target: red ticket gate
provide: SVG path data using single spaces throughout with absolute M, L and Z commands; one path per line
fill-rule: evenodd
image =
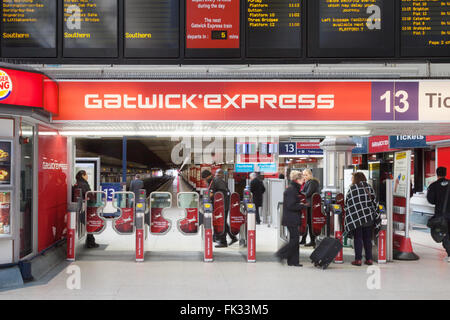
M 195 192 L 181 192 L 177 194 L 177 202 L 178 208 L 182 208 L 187 212 L 184 219 L 178 221 L 177 226 L 180 232 L 185 235 L 193 235 L 198 234 L 199 230 L 199 194 Z
M 86 234 L 92 234 L 96 235 L 101 234 L 105 230 L 110 219 L 106 219 L 103 215 L 103 210 L 106 206 L 107 202 L 107 193 L 103 191 L 90 191 L 86 193 L 83 203 L 77 212 L 70 212 L 67 221 L 69 231 L 67 238 L 68 247 L 67 256 L 67 261 L 75 261 L 75 254 L 76 242 L 82 240 Z M 117 218 L 111 219 L 112 227 L 117 234 L 122 235 L 132 235 L 135 231 L 135 204 L 134 193 L 130 192 L 112 192 L 112 206 L 119 210 L 120 214 Z
M 307 219 L 308 217 L 307 212 L 308 208 L 306 207 L 304 207 L 301 211 L 301 223 L 299 229 L 300 236 L 305 236 L 307 233 Z M 302 204 L 306 204 L 307 200 L 305 195 L 301 193 L 300 193 L 299 197 Z
M 223 235 L 225 231 L 225 200 L 224 196 L 222 192 L 217 192 L 214 194 L 213 211 L 212 218 L 214 233 L 216 236 L 219 235 Z
M 163 213 L 164 209 L 172 207 L 172 194 L 168 192 L 152 192 L 148 198 L 148 204 L 149 212 L 150 216 L 149 223 L 150 234 L 155 235 L 164 235 L 168 233 L 172 226 L 171 220 L 165 218 Z
M 316 193 L 312 196 L 311 200 L 312 212 L 312 224 L 313 234 L 318 237 L 321 233 L 327 221 L 326 219 L 326 215 L 323 213 L 322 206 L 321 196 Z

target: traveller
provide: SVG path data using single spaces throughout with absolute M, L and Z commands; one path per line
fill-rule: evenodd
M 90 191 L 91 191 L 91 189 L 88 182 L 88 176 L 86 171 L 84 170 L 80 170 L 76 175 L 76 184 L 73 186 L 72 191 L 74 195 L 75 189 L 81 189 L 81 195 L 83 200 L 86 200 L 86 193 Z M 90 249 L 91 248 L 98 248 L 99 246 L 95 241 L 94 235 L 90 234 L 87 234 L 86 238 L 85 247 Z
M 375 192 L 372 187 L 368 184 L 365 175 L 361 172 L 353 173 L 352 183 L 347 193 L 345 202 L 346 212 L 344 227 L 349 236 L 354 238 L 355 259 L 351 264 L 357 266 L 362 266 L 362 251 L 364 246 L 366 260 L 365 265 L 373 265 L 372 250 L 372 238 L 373 230 L 379 231 L 381 221 L 377 210 L 378 206 L 376 202 L 376 197 Z
M 230 232 L 230 230 L 227 222 L 228 220 L 230 193 L 226 183 L 224 180 L 224 173 L 222 169 L 216 171 L 215 177 L 212 181 L 210 188 L 213 194 L 213 195 L 218 192 L 222 192 L 224 199 L 224 205 L 225 211 L 224 215 L 225 223 L 225 228 L 224 233 L 216 236 L 218 244 L 214 247 L 218 248 L 227 247 L 227 234 L 228 234 L 231 239 L 230 243 L 228 245 L 232 245 L 234 243 L 239 240 Z
M 286 259 L 289 266 L 303 267 L 299 262 L 299 227 L 301 223 L 301 211 L 305 206 L 300 201 L 299 192 L 300 194 L 300 187 L 303 182 L 302 172 L 294 170 L 290 172 L 290 186 L 284 191 L 283 198 L 283 210 L 282 225 L 287 227 L 289 232 L 289 242 L 283 247 L 277 251 L 276 256 L 281 262 Z
M 135 202 L 138 198 L 139 192 L 140 189 L 144 189 L 144 183 L 141 179 L 141 175 L 140 174 L 136 174 L 135 177 L 135 179 L 131 181 L 129 190 L 135 194 Z
M 281 179 L 285 179 L 285 175 L 282 173 L 280 173 L 278 178 Z
M 251 181 L 250 184 L 250 190 L 252 193 L 253 197 L 253 201 L 255 205 L 256 209 L 256 223 L 259 224 L 261 223 L 260 215 L 259 213 L 259 209 L 262 205 L 263 201 L 263 195 L 266 190 L 263 183 L 259 178 L 257 173 L 251 173 L 250 176 Z
M 315 237 L 313 233 L 312 224 L 312 196 L 316 193 L 320 194 L 320 183 L 318 179 L 314 178 L 311 169 L 306 169 L 302 172 L 305 182 L 302 192 L 306 197 L 307 201 L 310 205 L 307 210 L 307 225 L 309 232 L 310 242 L 305 245 L 307 247 L 316 247 L 315 241 Z M 306 244 L 306 233 L 299 244 Z
M 440 167 L 436 169 L 436 174 L 438 179 L 429 186 L 427 193 L 427 199 L 429 203 L 435 205 L 435 212 L 434 217 L 445 217 L 449 229 L 450 226 L 450 191 L 449 180 L 446 179 L 447 169 L 444 167 Z M 442 242 L 443 246 L 447 253 L 446 261 L 450 262 L 450 237 L 448 231 L 447 234 L 444 238 Z

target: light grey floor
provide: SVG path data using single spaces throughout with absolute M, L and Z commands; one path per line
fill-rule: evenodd
M 146 248 L 145 262 L 139 263 L 134 262 L 134 237 L 118 236 L 110 228 L 97 238 L 97 242 L 102 244 L 100 248 L 92 250 L 78 250 L 77 261 L 71 263 L 65 262 L 51 272 L 41 281 L 28 284 L 23 288 L 5 291 L 0 291 L 0 299 L 181 299 L 214 299 L 376 299 L 449 299 L 450 264 L 444 261 L 446 254 L 440 246 L 433 243 L 428 234 L 420 231 L 412 231 L 413 249 L 422 259 L 412 262 L 401 262 L 397 261 L 383 265 L 375 265 L 376 274 L 368 273 L 367 267 L 354 267 L 349 264 L 353 257 L 351 249 L 345 249 L 345 264 L 332 264 L 326 271 L 314 268 L 307 260 L 311 250 L 301 247 L 301 260 L 303 268 L 288 267 L 277 262 L 273 255 L 276 250 L 276 230 L 265 225 L 257 225 L 257 263 L 246 263 L 245 250 L 241 250 L 237 244 L 224 249 L 214 249 L 214 262 L 202 263 L 201 236 L 182 236 L 175 227 L 166 235 L 161 237 L 150 236 L 145 244 Z M 81 288 L 69 290 L 66 283 L 71 275 L 67 273 L 67 267 L 79 266 L 80 270 Z M 368 284 L 375 284 L 376 275 L 380 277 L 379 288 L 368 289 Z M 174 219 L 181 214 L 174 209 L 169 215 Z

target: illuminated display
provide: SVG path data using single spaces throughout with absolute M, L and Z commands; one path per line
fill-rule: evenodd
M 191 57 L 240 57 L 240 0 L 219 0 L 215 1 L 207 0 L 186 0 L 186 56 Z
M 2 55 L 6 57 L 56 57 L 56 0 L 2 0 L 2 35 L 1 39 L 2 47 Z
M 125 55 L 128 57 L 179 57 L 179 0 L 127 0 L 125 3 Z
M 247 26 L 247 55 L 250 57 L 298 57 L 301 53 L 301 4 L 300 0 L 247 0 L 246 18 Z
M 401 0 L 401 33 L 402 55 L 411 56 L 448 56 L 450 47 L 450 2 L 446 1 L 439 1 L 423 0 L 419 1 L 413 0 Z
M 117 23 L 118 17 L 117 4 L 117 0 L 64 0 L 64 57 L 114 57 L 118 56 L 118 27 Z
M 383 56 L 388 57 L 394 55 L 394 1 L 390 0 L 317 0 L 311 2 L 311 10 L 309 15 L 309 19 L 312 31 L 311 43 L 313 43 L 309 50 L 310 56 L 339 57 L 359 57 L 372 56 L 370 57 Z

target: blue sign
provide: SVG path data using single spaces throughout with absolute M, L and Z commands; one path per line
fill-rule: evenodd
M 312 155 L 323 155 L 323 150 L 321 149 L 297 149 L 297 155 L 311 156 Z
M 235 169 L 234 171 L 238 173 L 243 173 L 254 172 L 255 170 L 254 164 L 242 164 L 237 163 L 236 165 L 235 163 Z
M 113 192 L 118 192 L 123 191 L 123 188 L 121 183 L 101 183 L 101 189 L 107 193 L 107 201 L 111 201 L 113 200 L 112 198 Z
M 297 154 L 296 142 L 280 142 L 279 145 L 279 155 L 286 155 L 288 156 Z
M 352 154 L 367 154 L 368 152 L 368 137 L 353 137 L 352 139 L 356 144 L 355 148 L 352 150 Z
M 418 135 L 399 135 L 397 136 L 390 136 L 389 139 L 389 145 L 391 149 L 408 148 L 422 148 L 427 147 L 426 140 L 426 136 Z
M 274 173 L 278 172 L 276 163 L 260 163 L 258 164 L 259 170 L 259 172 L 268 173 Z

